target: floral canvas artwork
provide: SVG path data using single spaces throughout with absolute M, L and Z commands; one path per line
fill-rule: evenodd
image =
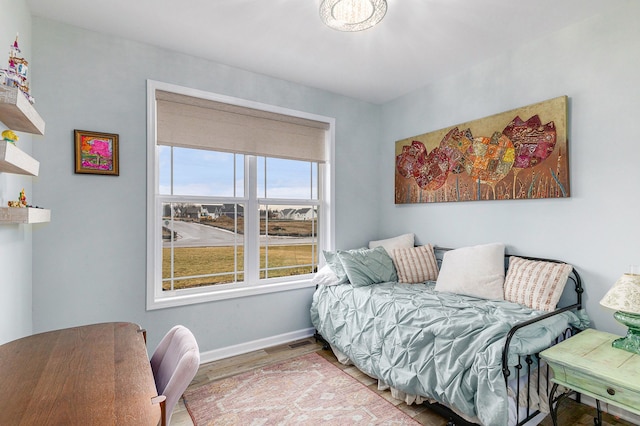
M 567 143 L 567 96 L 557 98 L 421 135 L 397 141 L 395 151 L 395 204 L 518 199 L 569 198 L 569 173 Z
M 112 134 L 75 130 L 75 139 L 76 173 L 109 174 L 118 175 L 118 134 Z
M 88 136 L 83 136 L 82 139 L 81 155 L 83 168 L 102 170 L 112 170 L 113 164 L 113 148 L 111 140 L 93 138 Z

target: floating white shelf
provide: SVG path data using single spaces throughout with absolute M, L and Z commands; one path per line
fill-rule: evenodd
M 0 85 L 0 121 L 11 130 L 41 135 L 44 135 L 45 123 L 33 106 L 19 89 L 2 85 Z
M 0 172 L 5 172 L 25 175 L 38 176 L 39 170 L 39 162 L 27 154 L 22 151 L 13 144 L 3 140 L 0 143 Z
M 35 223 L 50 222 L 51 211 L 48 209 L 32 208 L 4 207 L 0 207 L 0 224 L 16 223 L 27 224 Z
M 45 123 L 35 109 L 19 89 L 11 87 L 0 85 L 0 122 L 13 131 L 25 132 L 33 134 L 44 135 Z M 0 144 L 0 172 L 37 176 L 39 172 L 39 162 L 12 144 L 2 140 Z M 51 211 L 47 209 L 33 208 L 0 207 L 0 224 L 18 223 L 23 224 L 50 222 Z

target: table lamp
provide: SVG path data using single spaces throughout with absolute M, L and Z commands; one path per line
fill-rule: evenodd
M 613 340 L 612 347 L 622 349 L 633 353 L 640 354 L 640 274 L 637 273 L 637 267 L 632 267 L 632 273 L 626 273 L 620 277 L 599 303 L 603 306 L 615 310 L 614 317 L 620 323 L 628 327 L 627 336 Z

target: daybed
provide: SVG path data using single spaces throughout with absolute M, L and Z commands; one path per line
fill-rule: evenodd
M 328 343 L 342 362 L 353 363 L 359 370 L 378 380 L 379 388 L 391 388 L 393 396 L 410 403 L 426 403 L 445 408 L 452 424 L 478 423 L 488 425 L 537 424 L 548 411 L 547 403 L 549 370 L 536 354 L 587 325 L 586 315 L 581 311 L 581 280 L 573 266 L 552 260 L 505 255 L 503 244 L 489 244 L 452 250 L 434 248 L 430 245 L 413 248 L 413 234 L 411 238 L 410 247 L 397 242 L 402 237 L 370 243 L 370 248 L 324 253 L 327 264 L 316 275 L 317 287 L 311 307 L 311 318 L 319 337 Z M 572 282 L 573 302 L 563 308 L 556 308 L 568 280 Z

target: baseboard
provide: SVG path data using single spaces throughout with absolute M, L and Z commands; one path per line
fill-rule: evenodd
M 297 340 L 313 336 L 315 332 L 315 328 L 309 328 L 256 340 L 236 345 L 200 353 L 200 360 L 201 364 L 235 356 L 270 347 L 285 344 Z
M 604 402 L 601 402 L 601 410 L 610 414 L 611 415 L 632 423 L 640 425 L 640 416 L 625 410 L 613 405 L 610 405 Z M 596 400 L 589 396 L 582 394 L 581 397 L 581 402 L 592 407 L 596 408 Z

